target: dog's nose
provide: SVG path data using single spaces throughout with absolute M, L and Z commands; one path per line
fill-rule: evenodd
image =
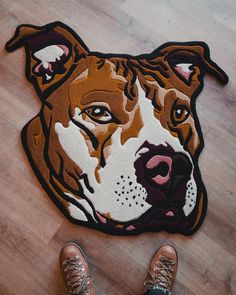
M 186 186 L 191 174 L 193 170 L 193 165 L 188 155 L 183 152 L 177 152 L 169 145 L 155 145 L 145 141 L 140 147 L 136 153 L 136 159 L 134 163 L 135 173 L 138 183 L 140 184 L 146 189 L 148 196 L 146 201 L 151 204 L 155 204 L 157 203 L 173 197 L 177 200 L 184 202 Z
M 147 160 L 144 168 L 145 170 L 145 176 L 149 183 L 153 186 L 164 187 L 168 188 L 172 187 L 172 189 L 178 185 L 183 179 L 187 179 L 190 175 L 192 169 L 192 165 L 190 161 L 187 156 L 181 153 L 175 153 L 169 156 L 157 154 L 150 157 Z
M 163 185 L 167 183 L 169 181 L 172 167 L 172 158 L 168 156 L 160 155 L 155 155 L 151 157 L 146 164 L 147 171 L 149 175 L 155 183 L 159 185 Z

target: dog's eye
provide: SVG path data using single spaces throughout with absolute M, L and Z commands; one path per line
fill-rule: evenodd
M 190 112 L 187 106 L 185 105 L 177 105 L 173 108 L 172 113 L 172 120 L 174 125 L 177 125 L 185 121 L 188 117 L 190 113 Z
M 85 112 L 90 118 L 96 122 L 101 123 L 109 123 L 113 121 L 113 116 L 107 108 L 103 106 L 94 106 L 85 110 Z

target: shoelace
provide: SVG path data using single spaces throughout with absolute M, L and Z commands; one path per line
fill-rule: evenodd
M 67 274 L 66 279 L 67 277 L 68 282 L 67 284 L 69 288 L 69 294 L 84 295 L 89 295 L 90 293 L 89 288 L 88 290 L 88 285 L 92 280 L 92 276 L 86 276 L 83 274 L 84 270 L 85 270 L 81 261 L 80 260 L 79 256 L 74 256 L 73 258 L 64 261 L 62 264 L 66 266 L 64 270 Z
M 152 273 L 149 269 L 148 271 L 151 277 L 151 280 L 148 280 L 144 282 L 144 286 L 148 289 L 154 288 L 160 286 L 161 286 L 167 289 L 171 284 L 172 274 L 174 270 L 173 267 L 175 264 L 174 260 L 164 256 L 161 256 L 159 261 L 153 270 L 153 272 Z

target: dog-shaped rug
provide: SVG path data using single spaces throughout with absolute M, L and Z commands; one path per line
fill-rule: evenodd
M 42 186 L 55 203 L 71 221 L 115 234 L 135 234 L 145 231 L 160 231 L 177 232 L 187 235 L 193 234 L 203 222 L 207 207 L 207 197 L 198 166 L 198 157 L 203 147 L 203 139 L 195 107 L 195 101 L 203 87 L 203 77 L 205 73 L 212 75 L 225 85 L 228 81 L 228 77 L 210 58 L 209 47 L 203 42 L 176 42 L 166 43 L 149 54 L 135 56 L 123 54 L 105 54 L 91 51 L 71 28 L 60 22 L 55 22 L 44 26 L 22 25 L 17 28 L 14 37 L 5 45 L 8 52 L 24 46 L 26 53 L 26 77 L 33 85 L 41 100 L 42 107 L 38 115 L 28 122 L 22 131 L 23 145 L 31 165 Z

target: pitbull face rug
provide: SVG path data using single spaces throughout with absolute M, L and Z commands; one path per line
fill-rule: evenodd
M 198 157 L 203 147 L 203 140 L 195 108 L 195 101 L 203 86 L 203 77 L 206 72 L 225 84 L 228 80 L 226 74 L 211 60 L 208 46 L 204 42 L 166 43 L 151 53 L 137 56 L 122 54 L 106 54 L 90 51 L 77 34 L 62 22 L 55 22 L 44 26 L 22 25 L 17 28 L 14 37 L 5 45 L 8 52 L 24 46 L 26 53 L 26 77 L 33 84 L 42 104 L 41 110 L 24 128 L 22 132 L 23 145 L 31 165 L 42 186 L 55 203 L 72 222 L 92 227 L 112 234 L 134 234 L 146 231 L 158 231 L 162 230 L 190 235 L 198 229 L 204 218 L 207 206 L 207 197 L 198 166 Z

